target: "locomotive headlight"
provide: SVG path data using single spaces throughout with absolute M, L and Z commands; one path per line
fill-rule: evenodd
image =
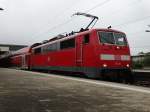
M 130 65 L 128 64 L 125 66 L 130 67 Z
M 103 67 L 107 67 L 107 64 L 103 64 Z

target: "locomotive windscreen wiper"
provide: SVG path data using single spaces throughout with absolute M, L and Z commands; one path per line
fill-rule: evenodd
M 78 16 L 78 15 L 82 15 L 83 16 L 92 18 L 92 21 L 87 26 L 85 29 L 88 29 L 92 23 L 94 22 L 94 23 L 92 27 L 95 25 L 99 18 L 97 16 L 91 15 L 92 14 L 82 13 L 82 12 L 77 12 L 77 13 L 73 14 L 73 16 L 76 15 Z M 94 21 L 95 21 L 95 22 Z

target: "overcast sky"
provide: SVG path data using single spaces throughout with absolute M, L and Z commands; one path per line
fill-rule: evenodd
M 71 17 L 72 14 L 79 11 L 82 12 L 87 12 L 95 15 L 99 17 L 99 21 L 95 26 L 95 28 L 107 28 L 110 24 L 113 29 L 120 30 L 126 33 L 131 49 L 131 54 L 136 54 L 142 51 L 146 52 L 150 52 L 150 33 L 144 31 L 150 29 L 150 27 L 146 26 L 150 24 L 150 0 L 0 0 L 0 7 L 4 9 L 4 11 L 0 11 L 0 44 L 19 44 L 30 45 L 36 42 L 40 42 L 51 38 L 57 34 L 65 32 L 69 32 L 73 30 L 77 30 L 82 27 L 86 26 L 90 20 L 87 18 L 77 16 Z

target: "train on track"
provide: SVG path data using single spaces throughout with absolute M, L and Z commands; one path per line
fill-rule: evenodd
M 65 71 L 84 74 L 88 77 L 93 78 L 97 78 L 102 77 L 100 78 L 109 77 L 116 78 L 119 80 L 126 80 L 130 79 L 131 75 L 131 58 L 129 46 L 127 41 L 126 34 L 120 31 L 111 29 L 112 28 L 100 29 L 89 29 L 89 27 L 93 22 L 94 20 L 98 20 L 98 17 L 89 14 L 81 13 L 77 13 L 74 15 L 84 15 L 84 16 L 92 18 L 91 22 L 85 29 L 81 28 L 81 30 L 77 32 L 72 32 L 68 34 L 64 35 L 59 35 L 49 40 L 42 43 L 37 43 L 30 46 L 17 51 L 10 54 L 5 61 L 7 60 L 11 66 L 14 66 L 19 67 L 23 69 L 35 70 L 56 71 Z M 3 58 L 2 57 L 1 62 L 1 63 L 5 63 Z

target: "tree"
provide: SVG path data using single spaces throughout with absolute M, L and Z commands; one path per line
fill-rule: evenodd
M 148 52 L 145 56 L 144 60 L 143 61 L 144 66 L 150 66 L 150 56 Z
M 143 50 L 142 52 L 139 52 L 138 55 L 140 55 L 144 54 Z

